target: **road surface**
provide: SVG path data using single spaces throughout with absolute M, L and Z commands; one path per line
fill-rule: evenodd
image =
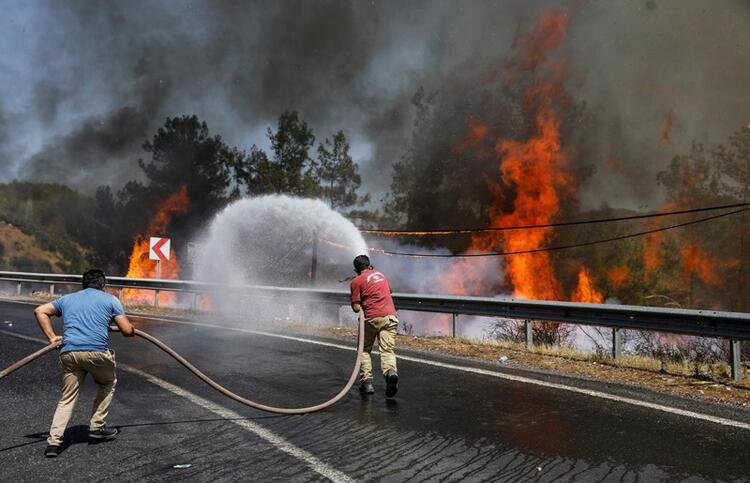
M 58 396 L 59 375 L 55 353 L 46 356 L 0 381 L 0 403 L 3 426 L 0 435 L 0 473 L 3 481 L 74 480 L 333 481 L 557 481 L 750 480 L 750 415 L 746 412 L 612 385 L 515 370 L 509 367 L 412 351 L 399 352 L 400 389 L 396 400 L 385 400 L 383 381 L 376 380 L 376 395 L 363 400 L 354 387 L 349 396 L 331 409 L 309 415 L 277 416 L 250 409 L 218 395 L 148 342 L 112 334 L 111 340 L 118 362 L 118 384 L 108 423 L 122 430 L 117 439 L 93 445 L 86 442 L 87 421 L 96 386 L 88 379 L 65 437 L 64 452 L 56 459 L 43 458 L 46 436 Z M 309 405 L 329 399 L 346 382 L 353 363 L 355 343 L 302 336 L 295 338 L 214 327 L 192 323 L 133 317 L 134 324 L 169 344 L 204 371 L 234 391 L 256 401 L 283 406 Z M 44 345 L 29 304 L 0 302 L 0 369 Z

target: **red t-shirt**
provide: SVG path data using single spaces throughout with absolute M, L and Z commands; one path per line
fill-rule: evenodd
M 351 281 L 351 302 L 361 304 L 366 318 L 390 316 L 396 316 L 396 310 L 391 296 L 392 290 L 387 280 L 383 274 L 373 269 L 365 269 L 356 277 Z

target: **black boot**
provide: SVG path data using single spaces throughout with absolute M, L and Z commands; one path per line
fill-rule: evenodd
M 371 378 L 369 379 L 365 379 L 361 380 L 360 385 L 360 393 L 363 394 L 374 394 L 374 387 L 372 383 L 372 379 Z
M 386 391 L 385 395 L 389 398 L 395 396 L 398 390 L 398 381 L 399 379 L 398 375 L 394 369 L 389 369 L 385 375 L 386 385 Z

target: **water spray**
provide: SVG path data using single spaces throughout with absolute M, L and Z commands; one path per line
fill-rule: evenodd
M 245 285 L 260 283 L 288 286 L 301 282 L 319 285 L 336 282 L 330 268 L 348 264 L 354 256 L 367 252 L 367 247 L 360 233 L 352 223 L 320 201 L 277 195 L 270 195 L 253 198 L 244 198 L 229 205 L 213 219 L 207 231 L 201 256 L 196 261 L 195 274 L 198 280 Z M 348 382 L 341 391 L 329 400 L 317 405 L 300 408 L 281 408 L 265 405 L 243 397 L 218 384 L 171 348 L 146 332 L 136 329 L 134 334 L 155 345 L 219 393 L 241 404 L 263 411 L 282 414 L 303 414 L 325 409 L 339 401 L 349 392 L 357 377 L 364 344 L 364 312 L 360 310 L 358 337 L 357 359 Z M 0 379 L 49 352 L 58 348 L 60 344 L 52 344 L 33 353 L 0 372 Z M 325 254 L 318 251 L 318 240 L 331 240 L 347 249 Z M 308 265 L 300 263 L 309 246 L 312 250 L 312 263 Z M 308 273 L 305 281 L 300 278 L 301 270 Z M 236 302 L 236 298 L 223 301 L 230 305 Z
M 355 364 L 348 381 L 342 390 L 332 398 L 320 404 L 299 408 L 282 408 L 265 405 L 243 397 L 233 392 L 217 383 L 201 371 L 170 347 L 155 337 L 139 329 L 135 329 L 135 335 L 140 337 L 153 344 L 173 358 L 202 381 L 221 394 L 241 404 L 266 412 L 281 414 L 302 414 L 314 412 L 330 407 L 339 401 L 349 392 L 355 381 L 359 371 L 364 342 L 364 322 L 363 311 L 360 309 L 359 322 L 357 356 Z M 57 341 L 23 358 L 0 372 L 1 379 L 31 362 L 60 347 L 61 343 Z M 110 331 L 120 331 L 115 327 L 111 327 Z

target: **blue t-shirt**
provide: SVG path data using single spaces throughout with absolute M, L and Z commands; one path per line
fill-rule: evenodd
M 119 300 L 113 296 L 95 288 L 89 288 L 64 296 L 51 302 L 63 318 L 63 344 L 61 352 L 78 351 L 89 351 L 106 352 L 108 348 L 108 327 L 113 318 L 118 315 L 124 315 L 124 310 Z

